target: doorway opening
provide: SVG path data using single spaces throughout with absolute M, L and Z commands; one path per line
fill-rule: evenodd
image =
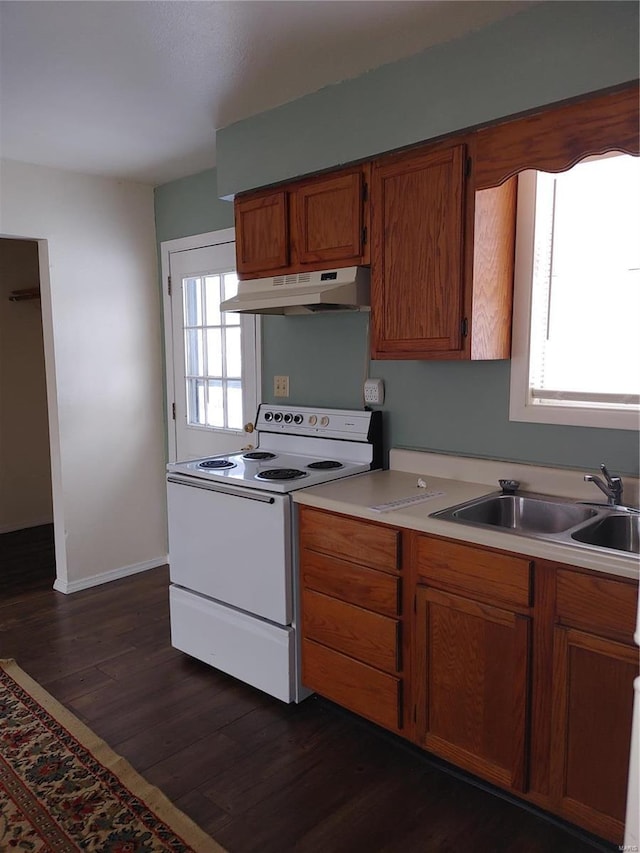
M 0 583 L 4 589 L 41 586 L 50 589 L 56 577 L 53 517 L 51 459 L 45 352 L 41 303 L 41 240 L 2 236 L 0 240 Z

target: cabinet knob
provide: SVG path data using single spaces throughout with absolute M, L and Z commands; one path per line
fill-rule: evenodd
M 249 422 L 244 425 L 243 429 L 245 432 L 250 434 L 254 431 L 254 427 L 253 423 Z

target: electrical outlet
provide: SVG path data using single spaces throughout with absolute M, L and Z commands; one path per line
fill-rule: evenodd
M 379 405 L 384 402 L 384 384 L 382 379 L 367 379 L 364 384 L 364 402 L 366 403 Z
M 280 376 L 276 375 L 274 378 L 274 397 L 289 397 L 289 376 Z

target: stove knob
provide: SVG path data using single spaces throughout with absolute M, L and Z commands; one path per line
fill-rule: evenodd
M 284 423 L 289 424 L 293 421 L 293 415 L 290 413 L 284 413 L 284 419 L 283 417 Z
M 308 421 L 311 426 L 315 426 L 317 422 L 317 416 L 315 415 L 310 415 Z
M 276 412 L 274 415 L 274 420 L 277 424 L 278 423 L 282 422 L 283 418 L 283 416 L 281 412 Z
M 322 418 L 321 416 L 320 425 L 323 426 L 328 426 L 329 422 L 329 417 L 327 416 L 323 416 Z
M 303 416 L 300 414 L 296 414 L 293 418 L 294 423 L 298 425 L 302 424 L 303 422 Z
M 264 420 L 267 422 L 271 422 L 273 419 L 273 414 L 271 411 L 267 411 L 264 415 Z

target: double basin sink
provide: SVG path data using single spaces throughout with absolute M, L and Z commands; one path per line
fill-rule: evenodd
M 635 554 L 640 554 L 640 512 L 626 507 L 582 504 L 565 499 L 531 493 L 521 493 L 511 494 L 495 493 L 434 513 L 430 517 L 486 528 L 497 529 L 533 538 L 548 540 L 583 547 L 608 549 Z

